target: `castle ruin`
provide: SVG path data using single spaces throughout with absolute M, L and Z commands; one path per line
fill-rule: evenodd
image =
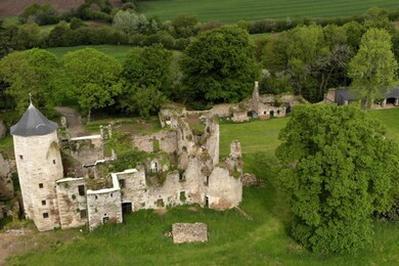
M 144 209 L 159 209 L 186 204 L 196 204 L 214 209 L 223 210 L 238 206 L 242 198 L 242 181 L 243 167 L 240 143 L 236 141 L 232 143 L 230 156 L 222 162 L 219 161 L 219 125 L 212 113 L 191 113 L 179 108 L 161 110 L 160 121 L 164 130 L 152 135 L 132 137 L 132 146 L 149 154 L 148 158 L 134 168 L 101 176 L 101 167 L 107 163 L 117 159 L 114 153 L 107 155 L 104 147 L 105 139 L 112 135 L 111 129 L 101 131 L 100 135 L 85 136 L 72 138 L 59 138 L 60 132 L 57 124 L 47 119 L 31 104 L 18 123 L 11 128 L 14 141 L 14 148 L 24 208 L 25 217 L 33 221 L 40 232 L 57 228 L 72 228 L 88 225 L 91 230 L 104 223 L 122 223 L 124 214 Z M 73 167 L 65 161 L 74 161 Z

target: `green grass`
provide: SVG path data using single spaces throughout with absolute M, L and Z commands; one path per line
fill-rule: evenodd
M 161 128 L 158 117 L 151 117 L 147 119 L 137 118 L 124 117 L 118 118 L 112 117 L 114 118 L 97 118 L 90 122 L 85 125 L 86 130 L 92 133 L 100 133 L 100 126 L 107 126 L 108 124 L 112 124 L 113 130 L 123 133 L 134 134 L 149 134 L 154 133 L 161 130 Z
M 47 50 L 53 53 L 60 58 L 64 55 L 69 52 L 74 51 L 85 48 L 93 48 L 98 50 L 117 59 L 121 63 L 123 63 L 127 55 L 131 52 L 139 53 L 143 48 L 135 46 L 121 45 L 81 45 L 83 46 L 65 47 L 47 48 Z M 179 51 L 172 51 L 173 55 L 172 66 L 173 70 L 177 68 L 177 63 L 182 53 Z
M 370 247 L 356 255 L 326 257 L 313 254 L 299 246 L 288 236 L 287 231 L 290 215 L 284 195 L 277 190 L 276 174 L 273 169 L 274 151 L 279 144 L 278 136 L 280 129 L 286 125 L 288 118 L 265 121 L 255 121 L 241 124 L 221 123 L 221 156 L 227 155 L 230 141 L 237 139 L 241 141 L 246 171 L 252 172 L 265 181 L 264 187 L 245 189 L 241 207 L 253 220 L 249 220 L 234 210 L 220 212 L 198 208 L 194 211 L 186 207 L 172 209 L 162 216 L 150 211 L 140 211 L 126 217 L 124 224 L 105 226 L 91 233 L 86 232 L 79 236 L 79 240 L 66 244 L 49 242 L 50 248 L 34 250 L 22 256 L 12 258 L 8 263 L 12 265 L 305 265 L 399 265 L 399 224 L 376 222 L 374 242 Z M 209 242 L 205 244 L 174 245 L 164 234 L 169 231 L 173 222 L 206 222 L 209 228 Z M 369 112 L 380 120 L 387 126 L 389 135 L 399 140 L 399 126 L 396 121 L 399 116 L 399 109 Z M 72 235 L 78 232 L 70 230 Z
M 371 7 L 377 6 L 389 9 L 392 8 L 399 8 L 398 0 L 316 0 L 252 0 L 158 0 L 139 1 L 139 10 L 150 16 L 156 16 L 163 20 L 169 20 L 179 15 L 193 15 L 197 17 L 202 21 L 212 21 L 233 22 L 241 20 L 254 20 L 270 18 L 277 18 L 316 17 L 324 17 L 347 16 L 361 14 Z
M 114 57 L 119 61 L 121 62 L 125 59 L 126 55 L 132 51 L 139 52 L 142 48 L 130 46 L 120 45 L 86 45 L 86 46 L 64 47 L 48 48 L 47 50 L 53 53 L 58 57 L 61 57 L 67 53 L 71 51 L 74 51 L 85 48 L 94 48 L 104 53 Z

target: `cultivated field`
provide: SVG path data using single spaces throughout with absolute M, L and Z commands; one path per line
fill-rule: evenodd
M 348 16 L 364 13 L 368 8 L 376 6 L 387 8 L 399 8 L 399 2 L 395 0 L 299 0 L 217 0 L 151 0 L 147 1 L 139 1 L 139 7 L 141 11 L 150 16 L 157 16 L 163 20 L 171 19 L 179 15 L 186 14 L 197 16 L 202 21 L 215 21 L 232 22 L 242 20 L 255 20 L 269 18 L 321 17 Z
M 185 207 L 170 210 L 166 213 L 156 213 L 152 211 L 141 211 L 127 216 L 125 224 L 117 225 L 108 225 L 91 233 L 69 230 L 73 242 L 66 243 L 51 238 L 47 244 L 47 248 L 40 248 L 20 257 L 14 257 L 8 262 L 12 265 L 169 265 L 173 264 L 186 265 L 331 265 L 399 265 L 399 228 L 397 224 L 376 222 L 376 232 L 373 245 L 359 254 L 351 256 L 340 256 L 324 257 L 311 254 L 293 241 L 287 234 L 289 218 L 290 217 L 285 196 L 277 190 L 276 174 L 273 169 L 275 148 L 279 145 L 278 134 L 287 122 L 289 118 L 266 121 L 257 121 L 241 124 L 221 123 L 221 156 L 227 155 L 230 141 L 238 139 L 242 142 L 246 170 L 253 172 L 265 182 L 264 187 L 245 189 L 241 208 L 250 216 L 250 220 L 235 210 L 224 212 Z M 206 222 L 209 226 L 209 244 L 175 245 L 165 235 L 173 222 Z M 388 128 L 389 136 L 399 139 L 399 127 L 396 122 L 399 115 L 399 109 L 370 112 L 373 116 L 380 119 Z M 53 236 L 59 234 L 61 239 L 63 231 L 57 231 L 42 235 L 48 239 L 46 234 Z

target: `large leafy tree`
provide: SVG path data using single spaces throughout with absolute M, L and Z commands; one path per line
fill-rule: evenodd
M 197 101 L 202 102 L 231 102 L 238 101 L 249 95 L 252 89 L 252 84 L 256 77 L 257 73 L 254 56 L 254 50 L 250 43 L 248 33 L 237 27 L 225 27 L 218 29 L 202 33 L 187 48 L 181 65 L 183 74 L 183 82 L 186 89 L 186 93 L 189 101 L 193 102 Z
M 348 73 L 350 78 L 352 78 L 352 88 L 363 100 L 364 98 L 366 106 L 371 106 L 374 99 L 380 97 L 394 85 L 396 81 L 398 65 L 395 58 L 392 48 L 391 36 L 386 30 L 373 28 L 366 32 L 362 38 L 359 50 L 355 57 L 350 61 Z
M 281 185 L 286 188 L 290 196 L 290 204 L 294 217 L 292 224 L 291 233 L 293 237 L 307 248 L 320 253 L 339 253 L 354 252 L 362 248 L 370 242 L 373 231 L 372 222 L 373 213 L 389 210 L 398 191 L 399 163 L 399 150 L 397 144 L 385 137 L 384 130 L 378 121 L 370 118 L 367 113 L 352 106 L 339 107 L 332 105 L 308 105 L 295 108 L 292 116 L 286 127 L 281 131 L 280 136 L 282 143 L 277 150 L 276 154 L 284 167 L 280 174 Z
M 53 106 L 61 100 L 62 91 L 67 91 L 69 88 L 67 80 L 63 74 L 61 69 L 61 65 L 57 60 L 54 54 L 42 49 L 32 49 L 26 51 L 10 53 L 0 61 L 0 76 L 1 80 L 10 86 L 5 90 L 14 100 L 16 104 L 16 108 L 19 113 L 23 112 L 29 103 L 29 93 L 31 93 L 35 104 L 49 113 Z
M 123 65 L 122 77 L 129 83 L 141 86 L 153 86 L 157 89 L 166 93 L 170 86 L 172 53 L 161 46 L 157 45 L 158 46 L 147 47 L 138 53 L 135 49 L 130 53 L 129 53 Z
M 125 113 L 135 113 L 144 116 L 148 116 L 157 112 L 162 104 L 166 99 L 165 95 L 170 95 L 171 79 L 171 67 L 172 53 L 161 46 L 145 47 L 140 53 L 134 50 L 128 55 L 123 65 L 122 77 L 123 83 L 123 92 L 119 98 L 119 106 Z
M 91 110 L 96 109 L 103 108 L 114 103 L 114 97 L 118 95 L 121 91 L 121 87 L 118 81 L 122 68 L 117 60 L 93 48 L 87 48 L 67 53 L 64 57 L 64 67 L 67 75 L 71 78 L 73 86 L 73 94 L 77 99 L 81 109 L 88 115 L 88 120 L 90 120 Z

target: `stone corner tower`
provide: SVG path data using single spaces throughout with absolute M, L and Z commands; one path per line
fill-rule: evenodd
M 56 180 L 63 178 L 63 169 L 57 132 L 58 124 L 49 120 L 38 110 L 31 103 L 30 105 L 17 124 L 11 127 L 11 133 L 13 136 L 15 157 L 21 190 L 24 208 L 24 212 L 27 219 L 33 220 L 39 231 L 51 230 L 60 226 L 57 200 L 56 193 Z

